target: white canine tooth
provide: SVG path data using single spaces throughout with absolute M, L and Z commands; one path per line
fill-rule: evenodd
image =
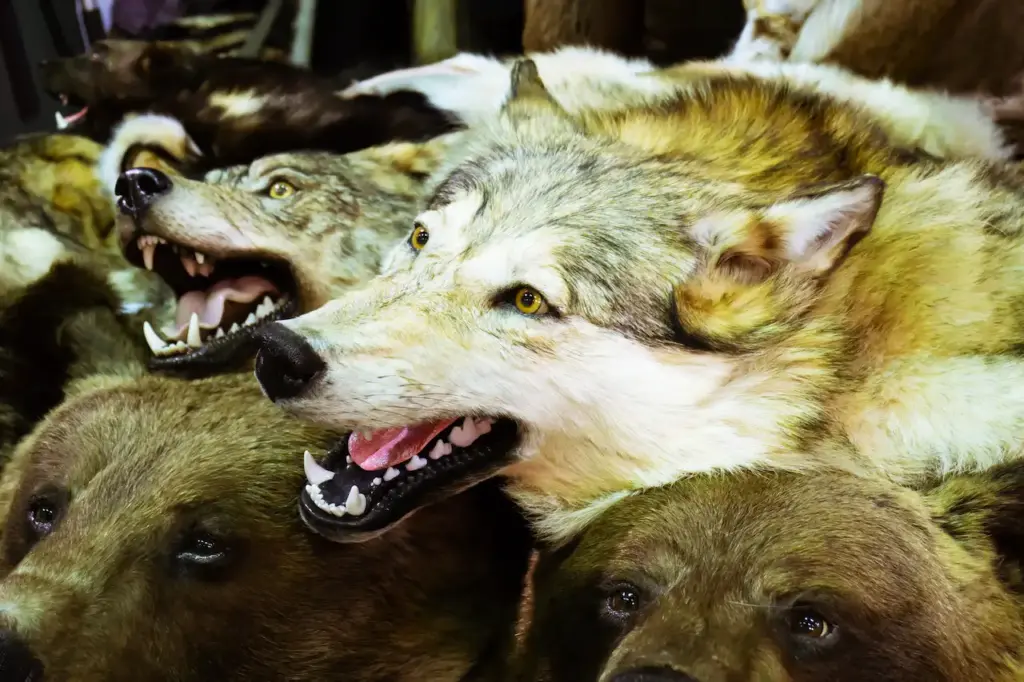
M 243 326 L 248 326 L 254 324 L 257 320 L 254 313 L 250 313 L 248 317 L 244 320 Z
M 237 332 L 240 328 L 241 327 L 237 323 L 233 323 L 229 331 L 229 333 L 233 333 Z
M 270 297 L 269 296 L 265 296 L 263 300 L 262 304 L 270 309 L 273 309 L 274 305 L 274 303 Z
M 361 494 L 357 486 L 352 486 L 344 507 L 350 515 L 359 516 L 365 512 L 366 506 L 366 499 L 365 495 Z
M 383 476 L 383 481 L 390 481 L 399 476 L 400 472 L 397 468 L 389 467 L 385 472 Z
M 371 486 L 377 486 L 381 484 L 382 480 L 380 477 L 375 477 L 371 482 Z
M 329 470 L 317 463 L 307 449 L 304 454 L 304 469 L 307 480 L 312 484 L 319 486 L 335 477 L 335 473 Z
M 200 330 L 198 314 L 194 312 L 190 319 L 187 336 L 187 340 L 189 347 L 198 348 L 202 346 L 202 342 Z
M 437 460 L 446 455 L 451 454 L 453 446 L 442 439 L 437 442 L 428 454 L 429 458 L 433 460 Z
M 63 130 L 67 129 L 69 125 L 65 117 L 59 112 L 55 112 L 55 116 L 56 126 L 58 130 Z
M 226 335 L 222 328 L 218 327 L 215 333 L 214 337 L 219 339 Z
M 197 269 L 197 264 L 195 260 L 188 255 L 182 254 L 180 257 L 183 266 L 186 271 L 191 277 L 195 277 Z
M 202 253 L 197 251 L 195 253 L 195 258 L 196 262 L 200 265 L 204 265 L 206 256 Z
M 148 271 L 152 271 L 153 269 L 156 245 L 148 240 L 147 240 L 146 244 L 141 247 L 142 254 L 145 267 Z
M 422 468 L 427 465 L 427 461 L 415 454 L 412 459 L 408 463 L 405 468 L 409 471 L 414 471 Z
M 351 456 L 346 455 L 346 464 L 352 465 L 352 460 Z
M 168 346 L 157 334 L 148 321 L 145 321 L 143 327 L 144 335 L 147 343 L 153 353 L 161 353 Z

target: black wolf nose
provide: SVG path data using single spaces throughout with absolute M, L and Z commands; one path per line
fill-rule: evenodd
M 4 682 L 41 682 L 43 678 L 43 665 L 33 654 L 28 645 L 24 642 L 13 632 L 9 630 L 2 630 L 0 634 L 0 679 Z
M 118 207 L 122 213 L 137 219 L 141 218 L 150 205 L 160 196 L 168 192 L 172 187 L 172 183 L 169 177 L 164 173 L 155 169 L 141 167 L 128 170 L 121 174 L 116 182 L 114 192 L 118 199 Z
M 310 345 L 298 334 L 279 323 L 271 323 L 257 330 L 255 335 L 260 345 L 255 362 L 255 375 L 267 397 L 274 401 L 294 398 L 306 391 L 312 382 L 326 369 L 326 365 Z
M 699 681 L 689 675 L 668 668 L 656 667 L 644 667 L 628 670 L 617 674 L 612 678 L 611 682 L 697 682 Z

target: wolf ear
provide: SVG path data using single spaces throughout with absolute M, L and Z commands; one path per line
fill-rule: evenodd
M 551 95 L 541 79 L 535 62 L 528 58 L 520 58 L 513 64 L 510 76 L 510 88 L 505 102 L 502 108 L 502 115 L 515 124 L 541 117 L 554 118 L 571 122 L 571 118 L 565 110 Z
M 998 465 L 979 473 L 952 477 L 933 488 L 925 494 L 936 522 L 944 531 L 974 554 L 989 553 L 1002 581 L 1015 592 L 1024 593 L 1024 462 L 1019 461 Z
M 367 175 L 376 186 L 387 191 L 412 194 L 418 196 L 423 193 L 423 184 L 445 161 L 450 150 L 462 137 L 461 133 L 457 132 L 435 137 L 423 142 L 395 142 L 368 148 L 345 155 L 353 164 L 368 172 Z
M 742 238 L 724 250 L 717 260 L 718 269 L 725 271 L 741 282 L 754 283 L 763 281 L 780 267 L 788 265 L 798 271 L 814 276 L 826 275 L 838 264 L 852 246 L 871 229 L 882 199 L 884 184 L 878 177 L 865 175 L 847 182 L 807 190 L 760 211 L 749 219 L 741 230 Z M 709 219 L 714 233 L 716 219 Z

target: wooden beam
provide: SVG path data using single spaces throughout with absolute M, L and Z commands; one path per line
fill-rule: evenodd
M 525 0 L 525 25 L 523 33 L 523 47 L 528 52 L 549 50 L 564 45 L 586 45 L 603 48 L 623 54 L 637 54 L 641 53 L 644 30 L 644 0 Z

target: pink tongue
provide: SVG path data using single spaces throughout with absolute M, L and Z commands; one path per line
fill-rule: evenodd
M 65 121 L 70 124 L 74 124 L 86 115 L 88 111 L 88 106 L 86 106 L 77 112 L 71 115 L 65 116 Z
M 192 314 L 198 313 L 200 326 L 207 329 L 215 329 L 220 325 L 223 315 L 226 301 L 232 301 L 242 303 L 251 303 L 264 294 L 278 293 L 276 287 L 266 279 L 256 276 L 247 276 L 236 279 L 227 279 L 219 281 L 207 290 L 190 291 L 180 298 L 177 307 L 175 327 L 163 329 L 166 338 L 183 340 Z
M 451 419 L 443 421 L 412 426 L 388 428 L 375 431 L 366 439 L 354 431 L 350 436 L 348 446 L 349 454 L 354 462 L 363 469 L 369 471 L 384 469 L 405 462 L 422 451 L 429 443 L 456 420 Z

